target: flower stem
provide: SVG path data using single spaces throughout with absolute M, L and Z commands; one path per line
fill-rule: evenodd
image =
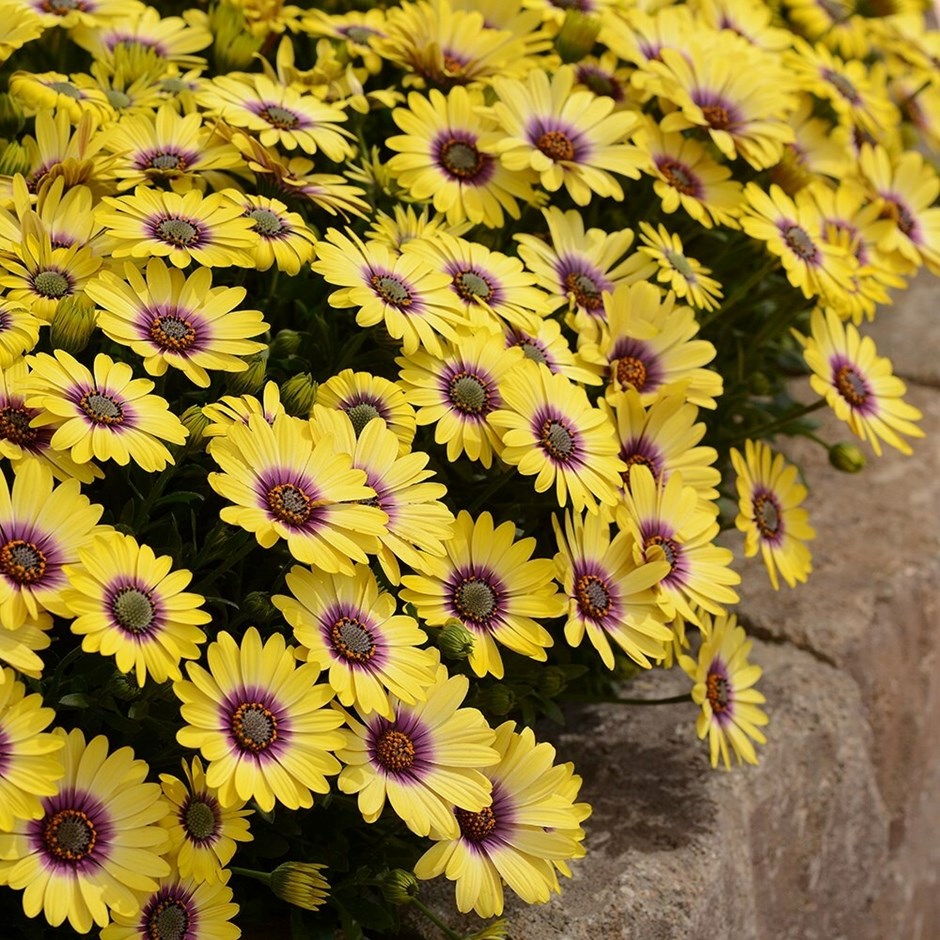
M 461 940 L 461 935 L 446 925 L 430 908 L 417 898 L 412 898 L 410 903 L 433 923 L 447 936 L 448 940 Z
M 757 439 L 772 434 L 793 422 L 827 405 L 826 399 L 820 399 L 815 402 L 756 428 L 749 429 L 730 439 L 730 443 L 735 443 L 748 438 Z
M 727 313 L 752 291 L 753 287 L 761 282 L 774 270 L 778 267 L 779 261 L 776 257 L 771 257 L 765 264 L 759 267 L 753 274 L 738 285 L 736 289 L 728 295 L 718 309 L 712 311 L 701 319 L 701 327 L 704 328 L 721 316 L 724 325 L 728 322 Z
M 616 704 L 645 706 L 677 704 L 692 701 L 689 692 L 677 695 L 658 699 L 636 698 L 629 698 L 614 696 L 597 697 L 593 696 L 566 696 L 565 701 L 593 704 Z
M 259 881 L 266 885 L 270 885 L 270 874 L 268 873 L 234 866 L 230 866 L 229 869 L 233 874 L 239 875 Z

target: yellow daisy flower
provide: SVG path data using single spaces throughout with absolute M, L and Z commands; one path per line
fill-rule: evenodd
M 247 291 L 241 287 L 212 287 L 212 272 L 207 268 L 200 267 L 187 277 L 177 268 L 169 268 L 161 258 L 153 258 L 146 266 L 146 279 L 132 263 L 124 262 L 122 278 L 106 270 L 88 285 L 86 293 L 99 307 L 97 324 L 108 337 L 127 346 L 142 357 L 145 370 L 154 377 L 165 374 L 169 366 L 179 369 L 197 386 L 208 387 L 210 382 L 209 370 L 243 372 L 249 367 L 243 358 L 267 348 L 265 343 L 249 339 L 266 331 L 270 327 L 259 310 L 235 310 L 245 297 Z
M 4 29 L 0 44 L 0 63 L 4 62 L 11 56 L 13 52 L 40 36 L 44 30 L 44 21 L 31 10 L 14 3 L 5 3 L 4 8 Z
M 767 739 L 759 729 L 770 721 L 760 706 L 766 698 L 754 688 L 762 673 L 761 667 L 747 662 L 752 645 L 733 614 L 729 616 L 718 616 L 708 630 L 696 660 L 684 655 L 679 657 L 680 665 L 693 680 L 692 699 L 703 708 L 696 725 L 699 738 L 708 738 L 711 766 L 716 768 L 720 757 L 726 769 L 730 769 L 729 748 L 739 763 L 758 764 L 753 742 L 765 744 Z M 702 620 L 711 620 L 705 613 Z
M 545 190 L 556 193 L 564 185 L 576 205 L 587 206 L 594 194 L 603 198 L 623 199 L 623 189 L 612 173 L 637 179 L 642 161 L 639 150 L 623 141 L 638 125 L 638 117 L 630 112 L 615 112 L 613 99 L 586 91 L 573 91 L 577 73 L 571 66 L 562 66 L 550 76 L 540 68 L 531 69 L 524 81 L 498 76 L 492 80 L 497 99 L 489 111 L 501 126 L 504 135 L 492 145 L 492 152 L 499 154 L 503 166 L 513 172 L 536 171 Z
M 847 176 L 853 163 L 849 134 L 845 127 L 815 116 L 814 99 L 809 94 L 801 93 L 798 97 L 798 106 L 789 119 L 795 140 L 785 145 L 780 164 L 770 169 L 771 180 L 781 186 L 791 196 L 820 175 L 838 180 Z
M 40 612 L 36 618 L 28 618 L 18 629 L 0 629 L 0 662 L 10 666 L 20 674 L 35 679 L 41 678 L 44 668 L 44 661 L 36 654 L 49 648 L 51 644 L 51 633 L 53 626 L 53 617 L 45 612 Z
M 454 839 L 460 832 L 452 807 L 478 813 L 491 803 L 491 784 L 481 770 L 498 762 L 500 754 L 492 747 L 494 733 L 478 709 L 461 707 L 470 686 L 466 676 L 448 676 L 444 665 L 438 667 L 436 683 L 427 692 L 427 699 L 411 706 L 390 697 L 392 719 L 374 713 L 356 718 L 347 714 L 348 729 L 343 729 L 345 743 L 337 755 L 345 765 L 337 781 L 342 793 L 358 794 L 358 807 L 367 824 L 377 821 L 387 801 L 413 833 L 426 837 L 432 829 Z
M 419 214 L 413 206 L 396 203 L 392 208 L 392 216 L 380 210 L 376 212 L 371 225 L 367 232 L 369 239 L 385 243 L 395 254 L 400 253 L 405 244 L 418 239 L 434 242 L 440 234 L 445 233 L 459 238 L 473 227 L 468 221 L 453 225 L 447 222 L 446 217 L 436 212 L 432 215 L 428 206 L 423 207 Z
M 57 349 L 54 356 L 40 353 L 27 359 L 32 370 L 27 391 L 27 406 L 42 409 L 42 414 L 33 420 L 32 427 L 55 427 L 50 447 L 68 451 L 75 462 L 86 463 L 92 459 L 113 460 L 124 467 L 132 460 L 147 472 L 158 472 L 175 460 L 161 441 L 182 445 L 188 433 L 178 418 L 170 411 L 166 400 L 151 393 L 154 383 L 146 379 L 134 379 L 131 367 L 102 353 L 96 354 L 93 373 L 63 349 Z
M 555 319 L 545 319 L 540 322 L 537 332 L 529 332 L 517 329 L 508 329 L 506 333 L 506 345 L 520 348 L 526 358 L 545 365 L 551 372 L 563 374 L 572 381 L 592 385 L 602 384 L 602 379 L 590 369 L 578 352 L 573 352 L 566 338 L 562 333 L 561 325 Z
M 576 802 L 582 779 L 573 774 L 573 764 L 554 764 L 556 751 L 548 742 L 536 743 L 533 731 L 527 727 L 517 733 L 511 720 L 497 727 L 494 745 L 500 756 L 500 762 L 486 771 L 493 789 L 492 804 L 477 812 L 454 809 L 460 835 L 456 837 L 431 833 L 436 842 L 415 864 L 415 875 L 426 880 L 443 874 L 456 884 L 456 905 L 461 912 L 475 911 L 481 918 L 500 915 L 504 908 L 503 883 L 527 904 L 545 903 L 559 889 L 556 868 L 567 873 L 567 861 L 584 856 L 582 823 L 591 813 L 590 805 Z
M 105 197 L 96 214 L 98 222 L 104 227 L 111 244 L 110 251 L 113 258 L 143 259 L 156 256 L 165 257 L 176 267 L 185 268 L 193 261 L 204 266 L 254 266 L 250 253 L 257 240 L 252 221 L 244 216 L 242 208 L 228 191 L 204 196 L 195 189 L 181 195 L 138 186 L 132 196 Z
M 286 413 L 280 401 L 279 388 L 275 382 L 269 381 L 264 386 L 262 393 L 262 401 L 251 395 L 235 396 L 224 396 L 216 402 L 203 407 L 203 414 L 212 422 L 203 430 L 203 436 L 210 439 L 207 448 L 211 448 L 212 438 L 225 436 L 232 425 L 240 423 L 247 426 L 251 415 L 255 414 L 264 419 L 269 425 L 273 425 L 275 418 Z
M 285 578 L 292 596 L 276 595 L 271 600 L 292 627 L 305 659 L 328 672 L 328 680 L 343 706 L 355 706 L 364 716 L 375 712 L 387 718 L 393 717 L 388 693 L 411 705 L 423 699 L 427 688 L 435 684 L 439 657 L 436 650 L 419 648 L 428 640 L 412 617 L 395 614 L 396 604 L 394 596 L 379 589 L 375 578 L 366 566 L 356 566 L 353 576 L 327 574 L 294 566 Z
M 735 447 L 730 450 L 730 457 L 737 477 L 736 484 L 739 500 L 739 513 L 735 521 L 736 527 L 745 534 L 745 557 L 754 557 L 759 549 L 773 587 L 779 589 L 777 571 L 791 588 L 798 582 L 805 582 L 812 568 L 810 551 L 805 543 L 816 536 L 808 521 L 808 512 L 800 507 L 807 494 L 806 488 L 798 482 L 798 471 L 795 466 L 786 464 L 781 454 L 775 454 L 767 444 L 747 439 L 743 456 Z
M 15 824 L 11 831 L 0 833 L 0 882 L 23 892 L 23 911 L 28 918 L 43 916 L 54 928 L 66 921 L 78 933 L 88 933 L 94 925 L 105 928 L 114 913 L 132 917 L 140 910 L 139 893 L 156 890 L 159 879 L 170 873 L 169 864 L 160 856 L 166 846 L 166 834 L 158 824 L 166 812 L 159 785 L 144 781 L 149 767 L 127 746 L 110 753 L 107 739 L 100 735 L 87 743 L 81 729 L 53 731 L 65 744 L 59 753 L 65 769 L 58 794 L 43 798 L 41 818 Z
M 67 30 L 81 24 L 93 27 L 141 10 L 143 6 L 138 0 L 21 0 L 16 5 L 31 10 L 40 17 L 43 26 L 49 28 L 60 26 Z
M 71 625 L 71 632 L 82 637 L 83 651 L 114 657 L 118 669 L 124 673 L 135 672 L 138 685 L 142 687 L 148 676 L 157 683 L 180 678 L 180 659 L 196 659 L 200 656 L 199 645 L 205 642 L 206 634 L 197 626 L 208 624 L 212 617 L 202 608 L 204 597 L 183 591 L 193 576 L 186 569 L 172 570 L 173 559 L 165 555 L 157 556 L 149 546 L 140 544 L 131 536 L 113 532 L 95 538 L 86 547 L 79 549 L 79 564 L 66 565 L 64 571 L 71 587 L 63 592 L 63 600 L 75 618 Z
M 274 633 L 263 642 L 256 628 L 248 627 L 239 643 L 224 630 L 207 649 L 208 671 L 199 664 L 186 663 L 188 679 L 174 682 L 174 692 L 181 701 L 181 716 L 186 723 L 176 734 L 182 746 L 199 749 L 207 762 L 206 785 L 217 789 L 219 802 L 226 809 L 253 798 L 263 812 L 270 812 L 277 802 L 292 810 L 313 805 L 312 793 L 328 793 L 329 784 L 325 776 L 337 773 L 341 767 L 332 752 L 343 746 L 342 714 L 326 706 L 334 694 L 332 688 L 317 680 L 320 670 L 314 663 L 296 665 L 282 635 Z
M 63 566 L 78 560 L 78 554 L 94 534 L 104 508 L 81 495 L 79 480 L 68 480 L 55 487 L 51 471 L 37 460 L 25 460 L 14 466 L 12 490 L 4 478 L 0 479 L 0 575 L 0 625 L 7 630 L 17 630 L 30 620 L 37 620 L 44 609 L 67 619 L 71 613 L 62 598 L 62 590 L 67 584 Z
M 312 261 L 314 256 L 314 235 L 299 213 L 289 211 L 286 205 L 280 200 L 256 195 L 244 194 L 238 197 L 246 216 L 252 220 L 254 229 L 259 237 L 255 246 L 251 249 L 255 268 L 260 271 L 268 271 L 272 266 L 292 276 L 299 274 L 302 266 Z
M 613 505 L 617 502 L 621 473 L 627 468 L 616 455 L 618 448 L 612 425 L 601 410 L 591 407 L 584 389 L 573 383 L 564 375 L 552 373 L 545 365 L 533 363 L 531 367 L 517 368 L 504 379 L 499 390 L 506 407 L 489 413 L 488 421 L 502 431 L 503 450 L 501 457 L 504 462 L 517 467 L 522 475 L 536 475 L 535 492 L 544 492 L 554 485 L 558 503 L 562 508 L 570 503 L 575 512 L 587 507 L 593 513 L 602 505 Z
M 237 801 L 224 809 L 219 802 L 217 790 L 207 785 L 203 766 L 199 756 L 194 756 L 190 765 L 185 760 L 181 761 L 185 781 L 169 774 L 159 774 L 164 797 L 171 805 L 170 812 L 160 821 L 170 839 L 167 856 L 181 876 L 199 883 L 224 881 L 226 877 L 224 870 L 235 854 L 237 842 L 252 841 L 247 818 L 253 811 L 244 809 L 244 801 Z
M 4 298 L 0 302 L 0 369 L 6 369 L 21 358 L 23 354 L 31 351 L 38 342 L 42 321 L 23 304 Z
M 921 413 L 902 399 L 907 389 L 904 382 L 892 374 L 890 360 L 879 356 L 872 338 L 861 336 L 855 325 L 843 323 L 834 311 L 815 309 L 812 314 L 810 337 L 798 337 L 803 344 L 803 355 L 812 372 L 809 382 L 816 393 L 823 396 L 837 417 L 846 423 L 856 436 L 868 441 L 877 455 L 881 456 L 881 440 L 905 454 L 912 454 L 911 447 L 902 436 L 921 438 L 925 434 L 914 422 L 921 419 Z
M 632 534 L 626 530 L 619 530 L 611 541 L 610 522 L 600 516 L 565 513 L 564 530 L 553 515 L 553 525 L 559 550 L 555 557 L 557 577 L 563 583 L 567 601 L 566 641 L 573 647 L 579 647 L 586 633 L 607 668 L 613 670 L 615 663 L 611 640 L 635 662 L 645 668 L 651 668 L 650 659 L 662 659 L 664 646 L 671 638 L 671 630 L 662 624 L 666 617 L 659 607 L 656 585 L 670 573 L 670 566 L 662 559 L 636 564 Z
M 344 42 L 346 51 L 351 58 L 362 59 L 362 63 L 370 74 L 376 74 L 381 70 L 382 60 L 375 51 L 376 40 L 384 37 L 386 14 L 385 9 L 373 7 L 363 11 L 353 10 L 339 14 L 333 14 L 315 8 L 305 10 L 302 25 L 302 31 L 311 36 L 326 36 Z
M 42 110 L 61 110 L 67 113 L 72 124 L 78 124 L 84 114 L 88 113 L 100 124 L 112 118 L 113 110 L 104 92 L 92 83 L 88 83 L 90 87 L 83 87 L 67 75 L 54 71 L 42 73 L 16 71 L 8 78 L 10 95 L 19 102 L 26 113 L 32 116 Z
M 515 523 L 505 522 L 496 527 L 490 512 L 484 512 L 475 521 L 467 511 L 461 511 L 457 519 L 454 537 L 446 543 L 447 556 L 443 558 L 425 557 L 421 569 L 428 574 L 403 576 L 401 598 L 414 605 L 420 618 L 432 627 L 443 626 L 451 619 L 457 618 L 475 638 L 468 662 L 477 676 L 492 675 L 501 679 L 505 671 L 496 641 L 519 654 L 541 662 L 548 658 L 545 650 L 553 645 L 552 636 L 535 620 L 559 616 L 563 609 L 563 601 L 553 580 L 553 563 L 545 559 L 531 559 L 536 545 L 534 537 L 516 540 Z
M 209 485 L 232 504 L 220 509 L 221 520 L 254 533 L 259 545 L 268 549 L 283 537 L 293 557 L 302 563 L 314 565 L 326 571 L 352 574 L 354 561 L 367 564 L 366 552 L 378 551 L 378 536 L 385 532 L 388 515 L 382 510 L 368 503 L 378 495 L 366 482 L 366 472 L 353 468 L 351 455 L 336 448 L 333 436 L 319 436 L 315 444 L 308 423 L 286 415 L 276 417 L 272 426 L 259 415 L 251 415 L 246 425 L 240 422 L 231 425 L 224 437 L 214 441 L 209 452 L 222 471 L 208 474 Z
M 711 269 L 704 267 L 700 262 L 684 253 L 682 242 L 678 234 L 670 233 L 661 223 L 656 229 L 642 220 L 639 224 L 643 246 L 637 250 L 658 264 L 657 281 L 676 294 L 678 299 L 685 300 L 697 309 L 716 310 L 720 307 L 720 300 L 723 296 L 719 282 L 710 277 Z

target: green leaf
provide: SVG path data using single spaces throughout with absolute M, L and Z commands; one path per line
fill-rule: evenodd
M 75 708 L 82 709 L 90 707 L 92 703 L 88 696 L 82 693 L 70 693 L 59 699 L 59 706 L 65 708 Z

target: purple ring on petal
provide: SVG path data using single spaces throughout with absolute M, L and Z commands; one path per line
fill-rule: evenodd
M 496 170 L 496 162 L 494 157 L 478 150 L 478 136 L 467 131 L 447 129 L 438 133 L 431 143 L 430 153 L 435 163 L 451 181 L 471 186 L 484 186 L 491 180 Z
M 630 337 L 619 337 L 609 355 L 613 373 L 612 378 L 622 388 L 633 387 L 639 392 L 652 392 L 663 383 L 664 374 L 661 362 L 657 354 L 646 342 Z
M 554 265 L 561 293 L 572 294 L 578 307 L 593 316 L 603 318 L 604 312 L 602 293 L 613 291 L 614 285 L 601 270 L 584 258 L 576 255 L 565 255 L 558 258 Z
M 552 406 L 546 405 L 537 409 L 531 419 L 530 428 L 538 444 L 556 466 L 571 469 L 585 466 L 582 437 L 578 429 L 571 424 L 567 416 Z
M 222 726 L 227 730 L 231 744 L 241 757 L 261 763 L 277 759 L 281 751 L 289 742 L 291 733 L 289 713 L 269 691 L 258 687 L 239 686 L 226 694 L 219 706 L 219 715 Z
M 592 147 L 582 132 L 572 125 L 551 116 L 533 118 L 528 125 L 525 135 L 529 143 L 554 162 L 585 163 L 592 153 Z
M 388 662 L 388 651 L 384 637 L 378 625 L 356 605 L 337 601 L 318 616 L 320 631 L 325 645 L 335 659 L 352 669 L 368 672 L 380 671 Z
M 46 868 L 58 873 L 67 872 L 78 874 L 96 871 L 109 857 L 111 841 L 115 834 L 115 828 L 104 804 L 87 792 L 73 787 L 67 787 L 54 796 L 42 800 L 44 815 L 39 819 L 29 821 L 26 825 L 27 838 Z
M 429 772 L 434 761 L 435 751 L 432 735 L 424 722 L 406 710 L 392 721 L 377 715 L 370 716 L 367 722 L 366 745 L 371 761 L 383 770 L 385 775 L 399 780 L 416 782 Z
M 314 533 L 320 526 L 321 522 L 319 511 L 320 489 L 313 480 L 291 468 L 274 467 L 264 470 L 255 479 L 255 493 L 258 499 L 258 505 L 268 513 L 272 519 L 291 529 Z
M 502 624 L 502 605 L 507 595 L 505 583 L 496 572 L 486 566 L 479 566 L 471 564 L 455 568 L 446 582 L 445 601 L 452 615 L 461 620 L 470 631 L 491 632 Z

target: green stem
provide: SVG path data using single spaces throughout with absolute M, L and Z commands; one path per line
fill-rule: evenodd
M 253 879 L 261 882 L 266 885 L 270 885 L 270 874 L 268 873 L 242 868 L 235 866 L 229 866 L 229 870 L 234 874 Z
M 678 695 L 658 699 L 636 698 L 627 698 L 615 696 L 598 697 L 590 696 L 566 696 L 565 701 L 593 704 L 616 704 L 644 706 L 677 704 L 692 701 L 689 692 Z
M 449 927 L 426 905 L 417 898 L 413 898 L 410 903 L 433 923 L 451 940 L 461 940 L 461 935 Z
M 495 476 L 483 490 L 473 499 L 468 507 L 468 511 L 473 513 L 499 491 L 514 475 L 510 469 Z
M 776 257 L 771 257 L 765 264 L 761 266 L 748 278 L 741 282 L 731 294 L 727 296 L 725 300 L 717 310 L 713 310 L 701 320 L 701 328 L 704 328 L 721 316 L 723 326 L 729 321 L 728 312 L 750 293 L 752 289 L 778 267 L 779 261 Z
M 735 443 L 748 438 L 756 440 L 773 434 L 795 421 L 826 406 L 827 402 L 823 398 L 813 403 L 756 428 L 751 428 L 730 439 L 729 443 Z

